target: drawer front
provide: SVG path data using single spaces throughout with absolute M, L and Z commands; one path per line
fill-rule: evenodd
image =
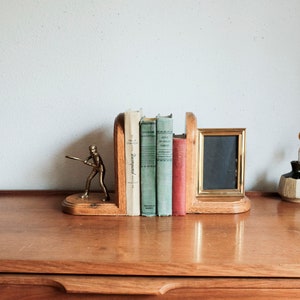
M 2 300 L 11 299 L 37 299 L 41 300 L 46 299 L 145 299 L 235 299 L 300 299 L 300 280 L 296 279 L 273 279 L 227 278 L 204 278 L 184 277 L 180 278 L 176 277 L 139 277 L 105 276 L 71 276 L 65 275 L 61 276 L 49 275 L 0 275 L 0 297 Z

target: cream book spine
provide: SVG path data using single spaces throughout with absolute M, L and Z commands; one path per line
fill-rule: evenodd
M 125 159 L 126 181 L 126 205 L 127 215 L 131 216 L 135 216 L 140 215 L 140 131 L 139 124 L 142 114 L 141 110 L 135 111 L 129 110 L 124 113 L 124 124 L 125 146 Z

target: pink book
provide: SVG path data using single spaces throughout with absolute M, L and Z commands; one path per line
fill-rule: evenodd
M 173 140 L 173 163 L 172 182 L 173 180 L 172 187 L 172 215 L 176 216 L 185 215 L 186 213 L 186 140 L 185 135 L 174 135 Z

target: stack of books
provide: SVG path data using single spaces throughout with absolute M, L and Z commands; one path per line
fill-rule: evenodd
M 141 111 L 128 111 L 124 113 L 125 157 L 126 183 L 126 199 L 127 215 L 134 216 L 162 216 L 185 215 L 186 211 L 185 204 L 185 187 L 186 183 L 185 176 L 186 142 L 185 135 L 174 135 L 173 130 L 173 119 L 172 114 L 165 116 L 158 115 L 153 118 L 143 117 Z

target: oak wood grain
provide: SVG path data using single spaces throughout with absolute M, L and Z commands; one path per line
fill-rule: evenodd
M 297 204 L 282 202 L 278 196 L 264 197 L 250 197 L 253 209 L 246 213 L 235 215 L 228 214 L 220 215 L 211 214 L 207 215 L 193 214 L 182 217 L 155 217 L 151 218 L 119 216 L 74 216 L 61 213 L 61 202 L 66 195 L 60 194 L 24 194 L 9 195 L 0 193 L 0 209 L 1 213 L 0 226 L 0 272 L 31 273 L 90 274 L 113 275 L 117 274 L 132 275 L 179 276 L 245 276 L 300 277 L 300 247 L 299 220 L 300 209 Z
M 50 287 L 58 291 L 70 294 L 94 294 L 117 295 L 131 295 L 158 296 L 171 294 L 175 295 L 180 293 L 182 289 L 187 290 L 206 291 L 231 289 L 232 290 L 248 290 L 252 289 L 269 290 L 278 290 L 283 289 L 282 283 L 284 282 L 284 288 L 288 289 L 300 291 L 300 283 L 298 279 L 261 279 L 259 280 L 251 278 L 217 278 L 161 277 L 138 277 L 134 276 L 130 277 L 118 276 L 92 276 L 94 277 L 67 275 L 9 275 L 0 275 L 0 285 L 12 285 L 38 287 Z
M 190 299 L 198 299 L 202 296 L 206 299 L 300 299 L 300 208 L 299 204 L 282 201 L 278 194 L 260 193 L 246 193 L 251 201 L 252 210 L 241 214 L 191 214 L 179 217 L 80 216 L 66 214 L 61 211 L 61 201 L 68 195 L 64 192 L 29 191 L 25 192 L 1 191 L 0 196 L 0 298 L 22 296 L 22 299 L 48 299 L 52 297 L 56 299 L 86 299 L 87 295 L 92 299 L 106 299 L 107 295 L 114 299 L 154 299 L 158 296 L 162 299 L 181 299 L 188 294 Z
M 186 212 L 192 212 L 193 204 L 195 200 L 196 190 L 196 176 L 197 154 L 196 150 L 197 144 L 197 119 L 194 114 L 190 112 L 186 112 L 186 170 Z

